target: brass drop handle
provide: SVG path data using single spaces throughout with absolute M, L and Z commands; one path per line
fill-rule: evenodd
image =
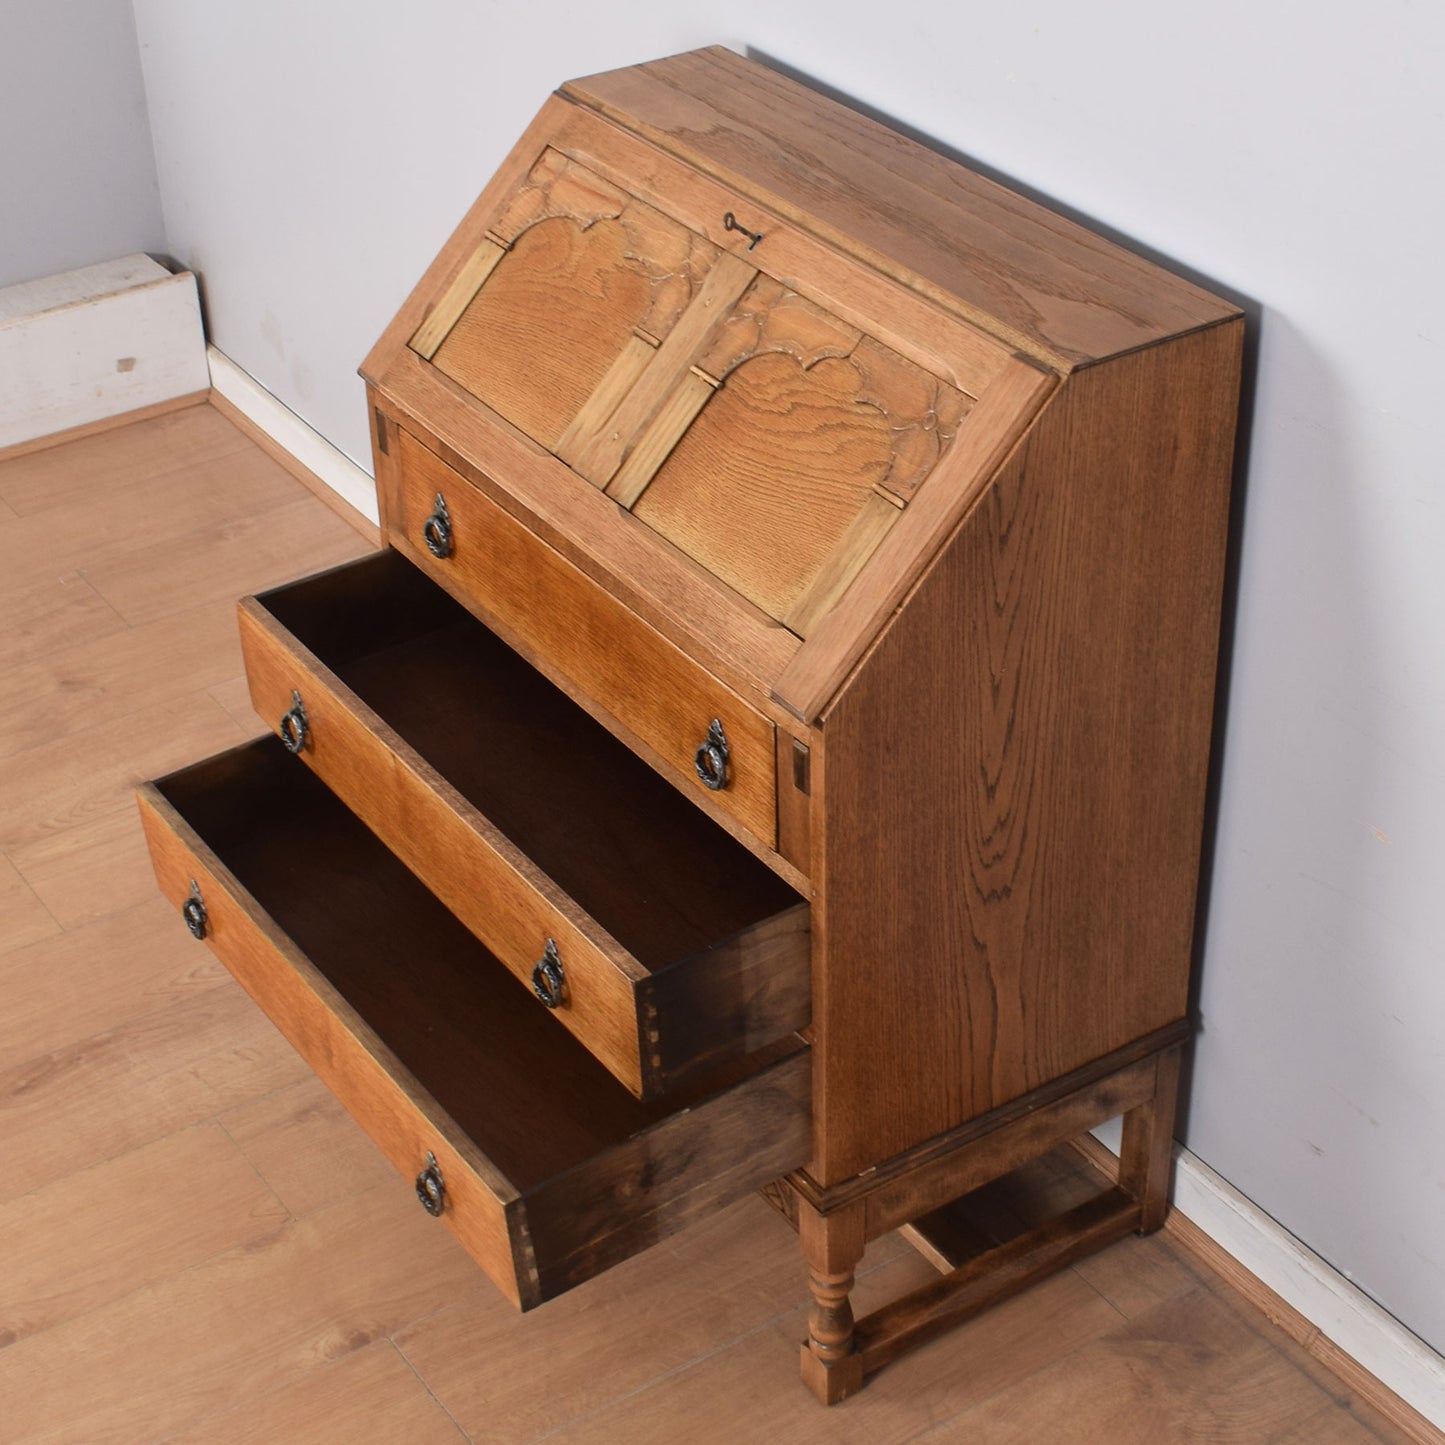
M 299 754 L 305 745 L 310 732 L 307 714 L 298 689 L 292 691 L 292 707 L 281 717 L 278 727 L 281 740 L 288 751 L 293 754 Z
M 451 518 L 444 496 L 439 492 L 435 498 L 434 510 L 426 519 L 422 528 L 423 540 L 429 551 L 436 557 L 440 559 L 450 556 L 453 550 L 453 535 Z
M 415 1185 L 418 1199 L 429 1214 L 436 1218 L 442 1214 L 445 1204 L 445 1183 L 439 1166 L 433 1153 L 428 1151 L 426 1155 L 426 1165 L 416 1178 Z
M 535 965 L 531 977 L 533 991 L 541 1002 L 549 1009 L 556 1009 L 565 1002 L 566 988 L 565 973 L 555 940 L 547 938 L 543 956 Z
M 709 790 L 717 791 L 725 788 L 729 781 L 729 748 L 721 719 L 713 718 L 704 742 L 697 748 L 695 756 L 695 767 L 698 777 Z
M 191 878 L 189 895 L 181 907 L 181 913 L 188 929 L 195 939 L 204 939 L 207 933 L 208 915 L 197 881 Z

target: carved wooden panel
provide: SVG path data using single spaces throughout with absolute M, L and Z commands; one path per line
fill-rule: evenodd
M 866 336 L 848 357 L 860 375 L 857 402 L 876 408 L 887 420 L 893 435 L 893 453 L 888 472 L 880 484 L 906 502 L 938 462 L 973 403 L 968 397 Z
M 713 245 L 549 148 L 505 204 L 473 257 L 413 339 L 413 346 L 450 377 L 550 449 L 556 448 L 585 404 L 601 389 L 609 406 L 686 309 L 718 253 Z
M 893 437 L 882 412 L 856 404 L 858 374 L 846 360 L 826 357 L 806 370 L 791 356 L 772 352 L 752 359 L 715 392 L 635 504 L 633 513 L 774 617 L 782 620 L 839 542 L 889 469 Z
M 608 488 L 610 494 L 743 595 L 801 635 L 845 588 L 950 443 L 972 400 L 774 280 L 761 275 L 702 347 L 678 406 L 660 414 Z
M 744 362 L 756 356 L 773 353 L 787 353 L 806 369 L 825 357 L 842 358 L 848 356 L 861 340 L 861 334 L 768 276 L 759 276 L 697 359 L 698 368 L 720 382 Z

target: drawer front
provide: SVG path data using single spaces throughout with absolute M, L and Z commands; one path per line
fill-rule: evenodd
M 808 1051 L 797 1037 L 783 1040 L 663 1105 L 639 1104 L 611 1080 L 585 1050 L 526 1007 L 503 968 L 326 788 L 267 738 L 142 788 L 140 809 L 160 889 L 230 970 L 407 1179 L 419 1181 L 431 1157 L 442 1182 L 438 1213 L 485 1271 L 523 1309 L 561 1292 L 800 1164 L 810 1148 Z
M 771 849 L 776 845 L 774 728 L 771 722 L 743 701 L 404 431 L 400 438 L 402 468 L 401 517 L 392 542 L 445 583 L 471 599 L 545 663 L 553 667 L 664 761 L 695 795 L 708 799 Z M 450 522 L 449 553 L 440 559 L 429 552 L 423 534 L 439 496 L 444 497 Z M 722 788 L 710 789 L 699 775 L 699 760 L 710 769 L 718 755 L 706 753 L 713 721 L 720 723 L 728 754 Z
M 515 1191 L 425 1094 L 401 1081 L 403 1072 L 388 1050 L 327 981 L 257 907 L 200 838 L 153 788 L 139 794 L 142 820 L 160 891 L 180 910 L 196 890 L 204 904 L 204 940 L 398 1170 L 407 1176 L 421 1173 L 429 1153 L 438 1161 L 449 1203 L 444 1216 L 465 1248 L 514 1303 L 525 1307 L 536 1293 L 535 1273 Z
M 485 817 L 469 806 L 318 661 L 292 640 L 254 599 L 246 599 L 240 611 L 242 644 L 253 707 L 279 727 L 298 693 L 307 717 L 301 757 L 331 788 L 521 980 L 529 984 L 550 939 L 555 941 L 568 987 L 568 1006 L 557 1011 L 562 1022 L 622 1081 L 641 1095 L 644 1086 L 636 992 L 645 972 L 621 947 L 556 889 Z

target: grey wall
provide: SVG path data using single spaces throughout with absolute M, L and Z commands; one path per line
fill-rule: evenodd
M 141 251 L 163 251 L 165 237 L 130 0 L 0 0 L 0 287 Z
M 736 0 L 724 9 L 687 0 L 665 7 L 558 0 L 546 6 L 260 0 L 232 7 L 135 0 L 170 249 L 203 273 L 216 343 L 359 462 L 368 456 L 358 361 L 549 89 L 561 79 L 712 41 L 761 51 L 1259 303 L 1258 368 L 1228 722 L 1188 1143 L 1198 1155 L 1440 1349 L 1445 1349 L 1445 1042 L 1445 930 L 1433 890 L 1445 876 L 1445 568 L 1445 409 L 1440 405 L 1445 313 L 1437 256 L 1445 219 L 1438 153 L 1445 8 L 1379 0 L 1363 25 L 1355 8 L 1234 0 L 1183 8 L 1154 0 L 963 7 L 853 0 Z

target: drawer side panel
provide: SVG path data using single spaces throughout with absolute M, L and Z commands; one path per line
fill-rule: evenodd
M 794 1039 L 777 1047 L 794 1049 L 737 1086 L 676 1115 L 556 1180 L 526 1201 L 541 1265 L 539 1280 L 542 1299 L 551 1298 L 788 1173 L 806 1160 L 812 1144 L 810 1118 L 811 1054 Z

